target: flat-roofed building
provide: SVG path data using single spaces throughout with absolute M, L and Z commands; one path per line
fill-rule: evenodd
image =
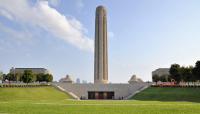
M 153 71 L 152 72 L 152 76 L 156 75 L 160 77 L 161 76 L 165 76 L 163 75 L 168 76 L 170 75 L 169 70 L 169 68 L 159 68 Z
M 48 70 L 44 68 L 11 68 L 10 71 L 10 73 L 15 74 L 23 74 L 25 70 L 30 70 L 35 74 L 41 74 L 39 73 L 46 74 L 50 74 L 49 70 Z

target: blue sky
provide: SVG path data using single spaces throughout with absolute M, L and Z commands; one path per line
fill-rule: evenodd
M 93 66 L 94 62 L 94 54 L 93 52 L 95 8 L 99 5 L 103 5 L 106 7 L 108 14 L 108 31 L 109 37 L 108 41 L 109 49 L 109 81 L 117 83 L 126 83 L 133 74 L 134 74 L 146 81 L 151 79 L 151 72 L 157 68 L 164 67 L 169 67 L 171 64 L 176 63 L 187 66 L 190 65 L 194 65 L 197 60 L 200 60 L 200 44 L 199 46 L 200 38 L 200 0 L 113 0 L 30 0 L 0 0 L 0 70 L 7 73 L 11 67 L 43 67 L 48 69 L 54 74 L 54 78 L 56 81 L 67 74 L 71 75 L 73 79 L 79 78 L 82 80 L 86 80 L 89 82 L 93 82 L 93 74 L 94 70 Z

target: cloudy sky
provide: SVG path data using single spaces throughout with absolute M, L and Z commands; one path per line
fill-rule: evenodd
M 90 0 L 0 0 L 0 70 L 7 73 L 11 67 L 43 67 L 49 69 L 53 74 L 56 81 L 67 74 L 71 75 L 73 79 L 79 78 L 82 80 L 86 80 L 89 82 L 93 82 L 94 47 L 95 9 L 98 5 L 103 5 L 107 8 L 108 16 L 109 68 L 109 81 L 124 83 L 128 81 L 130 77 L 134 74 L 146 81 L 151 79 L 151 72 L 157 68 L 169 67 L 172 63 L 177 63 L 181 65 L 194 65 L 195 61 L 200 60 L 200 44 L 199 46 L 200 38 L 200 0 L 116 0 Z

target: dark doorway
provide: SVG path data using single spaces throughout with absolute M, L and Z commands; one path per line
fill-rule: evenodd
M 109 92 L 111 91 L 89 91 L 88 94 L 88 99 L 114 99 L 114 92 L 113 91 Z
M 95 92 L 88 92 L 88 99 L 95 99 Z

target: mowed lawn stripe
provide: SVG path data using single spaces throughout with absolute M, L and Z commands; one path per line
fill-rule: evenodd
M 0 88 L 0 101 L 5 101 L 10 100 L 8 101 L 15 100 L 26 100 L 24 101 L 29 100 L 55 100 L 70 99 L 71 97 L 71 96 L 63 92 L 61 92 L 53 87 L 49 86 L 51 87 L 39 87 L 23 88 Z

